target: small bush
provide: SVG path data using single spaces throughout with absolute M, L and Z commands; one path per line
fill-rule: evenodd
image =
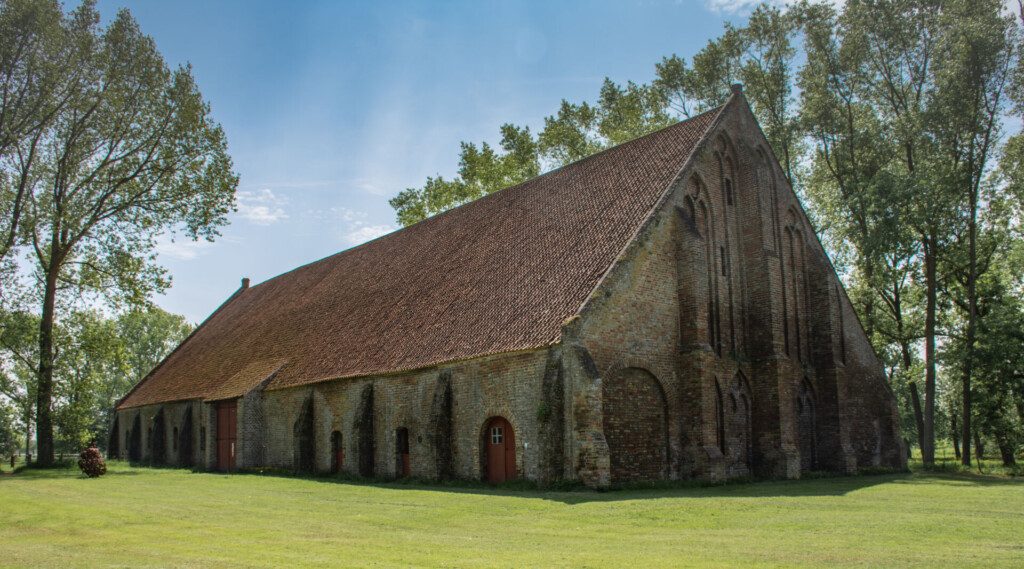
M 94 441 L 90 446 L 81 452 L 78 465 L 82 472 L 91 478 L 99 477 L 106 473 L 107 467 L 101 454 Z

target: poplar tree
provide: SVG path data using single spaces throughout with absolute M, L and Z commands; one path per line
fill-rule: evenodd
M 232 170 L 223 131 L 212 119 L 188 66 L 169 69 L 150 37 L 143 34 L 127 9 L 119 11 L 107 27 L 101 27 L 94 2 L 88 0 L 61 21 L 60 42 L 70 47 L 70 67 L 63 68 L 61 90 L 67 98 L 34 144 L 35 157 L 28 174 L 19 234 L 30 252 L 37 281 L 39 315 L 36 420 L 39 464 L 46 466 L 54 461 L 53 402 L 54 398 L 55 326 L 69 304 L 82 297 L 97 297 L 117 305 L 138 305 L 170 284 L 165 271 L 155 263 L 156 237 L 166 233 L 179 233 L 193 239 L 214 237 L 233 206 L 237 177 Z

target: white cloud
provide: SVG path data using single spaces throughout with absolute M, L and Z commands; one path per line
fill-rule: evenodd
M 705 0 L 705 4 L 708 9 L 713 12 L 723 14 L 745 14 L 750 12 L 761 2 L 758 0 Z
M 175 259 L 188 261 L 196 258 L 207 251 L 212 244 L 208 241 L 204 240 L 194 241 L 190 240 L 174 241 L 168 238 L 160 238 L 156 245 L 156 251 L 161 255 Z
M 269 189 L 264 188 L 255 192 L 241 191 L 237 192 L 238 204 L 237 202 L 238 214 L 245 219 L 257 225 L 270 225 L 289 217 L 283 207 L 289 201 L 285 198 L 276 195 Z
M 390 190 L 390 188 L 384 187 L 372 179 L 366 179 L 358 179 L 353 182 L 353 185 L 360 190 L 366 193 L 377 196 L 385 196 Z
M 397 228 L 390 225 L 363 225 L 357 222 L 354 227 L 347 232 L 344 236 L 346 243 L 353 246 L 372 240 L 392 232 Z
M 303 217 L 316 223 L 331 227 L 335 235 L 347 246 L 355 246 L 395 231 L 398 227 L 388 224 L 374 224 L 368 220 L 368 213 L 341 206 L 337 206 L 326 209 L 304 211 Z
M 764 2 L 778 6 L 783 6 L 795 4 L 798 0 L 704 0 L 705 5 L 708 10 L 716 13 L 728 15 L 740 15 L 745 16 L 750 14 L 760 4 Z M 845 0 L 825 0 L 830 4 L 837 6 L 845 5 Z

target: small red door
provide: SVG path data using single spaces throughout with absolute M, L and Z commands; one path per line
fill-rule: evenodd
M 490 421 L 485 433 L 487 454 L 487 479 L 489 483 L 499 483 L 516 478 L 515 442 L 513 429 L 507 420 L 499 416 Z
M 237 413 L 237 404 L 236 400 L 218 402 L 216 407 L 217 417 L 217 469 L 223 471 L 234 471 L 236 464 Z
M 398 457 L 398 468 L 399 476 L 408 478 L 411 474 L 411 466 L 409 448 L 408 428 L 399 428 L 396 432 L 396 453 Z

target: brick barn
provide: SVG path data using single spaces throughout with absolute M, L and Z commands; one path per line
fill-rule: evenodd
M 721 107 L 251 287 L 244 284 L 118 404 L 110 451 L 138 462 L 226 470 L 266 467 L 321 473 L 341 471 L 365 476 L 482 479 L 578 480 L 594 488 L 641 480 L 718 479 L 747 476 L 796 478 L 809 471 L 852 472 L 862 467 L 905 467 L 894 397 L 842 285 L 739 90 Z

